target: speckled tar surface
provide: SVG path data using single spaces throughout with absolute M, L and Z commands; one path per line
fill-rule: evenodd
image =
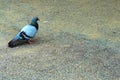
M 0 80 L 120 80 L 120 0 L 0 0 Z M 40 27 L 38 32 L 35 38 L 33 39 L 35 43 L 31 44 L 32 45 L 27 44 L 19 46 L 15 48 L 8 48 L 7 45 L 8 41 L 12 39 L 17 32 L 25 25 L 28 24 L 33 16 L 38 16 L 40 19 L 39 23 Z

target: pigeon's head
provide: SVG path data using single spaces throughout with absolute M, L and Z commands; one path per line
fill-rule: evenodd
M 33 17 L 31 21 L 31 22 L 35 23 L 40 19 L 37 17 Z

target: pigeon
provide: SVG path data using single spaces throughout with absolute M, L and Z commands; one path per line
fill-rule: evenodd
M 38 30 L 39 26 L 37 22 L 39 19 L 38 17 L 33 17 L 30 24 L 28 24 L 21 29 L 15 36 L 13 39 L 8 42 L 8 47 L 12 48 L 17 46 L 20 45 L 21 45 L 25 43 L 31 43 L 31 39 L 35 36 Z

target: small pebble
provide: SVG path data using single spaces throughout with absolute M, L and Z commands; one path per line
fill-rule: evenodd
M 48 23 L 48 21 L 43 21 L 43 23 Z

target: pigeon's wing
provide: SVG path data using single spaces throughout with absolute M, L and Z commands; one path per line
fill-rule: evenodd
M 21 36 L 21 32 L 18 32 L 13 39 L 8 42 L 8 47 L 11 47 L 12 48 L 19 45 L 23 44 L 27 42 L 27 40 L 22 38 Z
M 34 26 L 30 25 L 27 25 L 21 29 L 21 32 L 24 32 L 24 36 L 26 39 L 33 38 L 37 32 L 37 30 Z
M 17 40 L 21 39 L 20 32 L 18 32 L 13 39 L 16 40 Z

